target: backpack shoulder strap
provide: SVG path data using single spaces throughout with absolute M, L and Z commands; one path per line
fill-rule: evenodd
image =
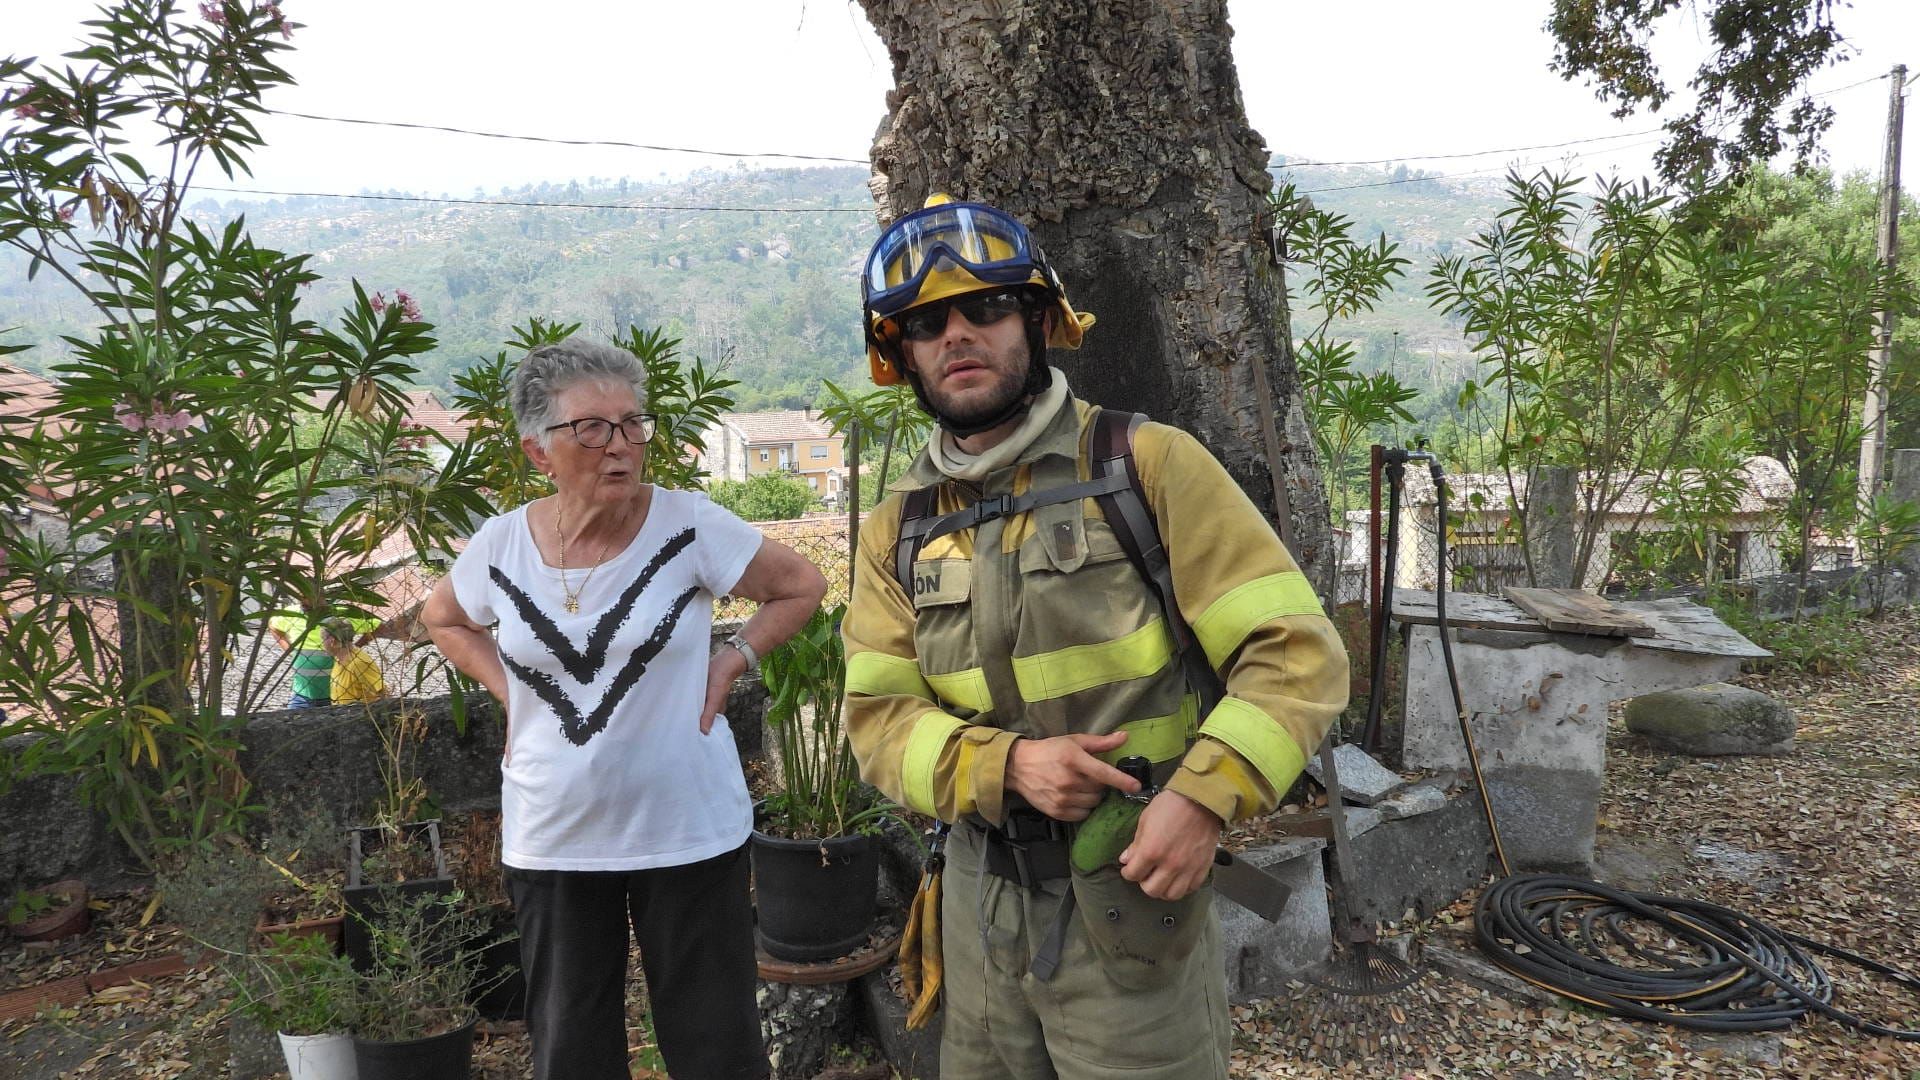
M 931 486 L 907 492 L 902 501 L 900 525 L 895 551 L 894 576 L 911 597 L 913 564 L 926 541 L 926 535 L 935 520 L 932 513 L 935 502 L 935 488 Z
M 1095 418 L 1090 452 L 1090 469 L 1095 478 L 1125 476 L 1126 485 L 1095 498 L 1126 555 L 1158 597 L 1178 656 L 1192 690 L 1199 696 L 1200 716 L 1205 717 L 1224 695 L 1224 683 L 1209 664 L 1177 602 L 1169 560 L 1152 512 L 1145 502 L 1133 452 L 1133 436 L 1139 425 L 1148 419 L 1144 414 L 1101 409 Z

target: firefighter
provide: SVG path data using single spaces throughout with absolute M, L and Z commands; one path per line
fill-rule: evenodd
M 948 1080 L 996 1077 L 1226 1077 L 1230 1034 L 1224 969 L 1208 876 L 1223 826 L 1273 809 L 1348 698 L 1345 651 L 1309 584 L 1261 514 L 1215 459 L 1189 434 L 1155 422 L 1095 423 L 1100 409 L 1074 397 L 1045 348 L 1076 348 L 1095 319 L 1076 309 L 1025 225 L 997 208 L 938 195 L 885 229 L 865 263 L 862 284 L 871 376 L 882 387 L 905 381 L 938 424 L 932 438 L 861 531 L 853 597 L 844 621 L 848 731 L 864 777 L 901 804 L 950 824 L 932 959 L 944 972 L 941 1075 Z M 1115 862 L 1085 871 L 1069 862 L 1069 844 L 1095 807 L 1142 788 L 1115 763 L 1144 756 L 1157 787 Z M 1123 430 L 1118 451 L 1094 449 L 1110 430 Z

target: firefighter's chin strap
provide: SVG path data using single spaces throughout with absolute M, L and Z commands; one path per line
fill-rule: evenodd
M 1051 385 L 1051 370 L 1045 362 L 1045 310 L 1037 307 L 1025 314 L 1029 359 L 1026 382 L 1020 394 L 1003 410 L 991 418 L 969 425 L 964 425 L 940 412 L 926 394 L 922 381 L 902 359 L 898 364 L 923 410 L 935 419 L 940 428 L 959 439 L 967 438 L 996 428 L 1020 417 L 1030 408 L 1032 402 Z

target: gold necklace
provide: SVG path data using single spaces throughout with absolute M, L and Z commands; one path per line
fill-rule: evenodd
M 556 531 L 559 549 L 559 567 L 563 592 L 563 608 L 570 615 L 579 611 L 579 598 L 584 592 L 597 568 L 605 559 L 612 540 L 624 525 L 624 514 L 615 531 L 602 546 L 599 559 L 588 570 L 577 589 L 570 587 L 566 564 L 566 541 L 564 529 L 564 502 L 556 506 Z

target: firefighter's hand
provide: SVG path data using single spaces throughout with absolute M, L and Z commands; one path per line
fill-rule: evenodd
M 1124 878 L 1139 884 L 1147 896 L 1166 901 L 1180 900 L 1196 890 L 1207 880 L 1223 822 L 1211 811 L 1176 791 L 1164 790 L 1155 795 L 1139 819 L 1133 842 L 1118 856 Z
M 1102 735 L 1073 734 L 1049 738 L 1016 740 L 1009 754 L 1005 777 L 1005 786 L 1023 797 L 1035 809 L 1055 820 L 1070 822 L 1083 821 L 1111 787 L 1130 794 L 1140 789 L 1137 781 L 1093 755 L 1119 748 L 1127 739 L 1125 731 Z

